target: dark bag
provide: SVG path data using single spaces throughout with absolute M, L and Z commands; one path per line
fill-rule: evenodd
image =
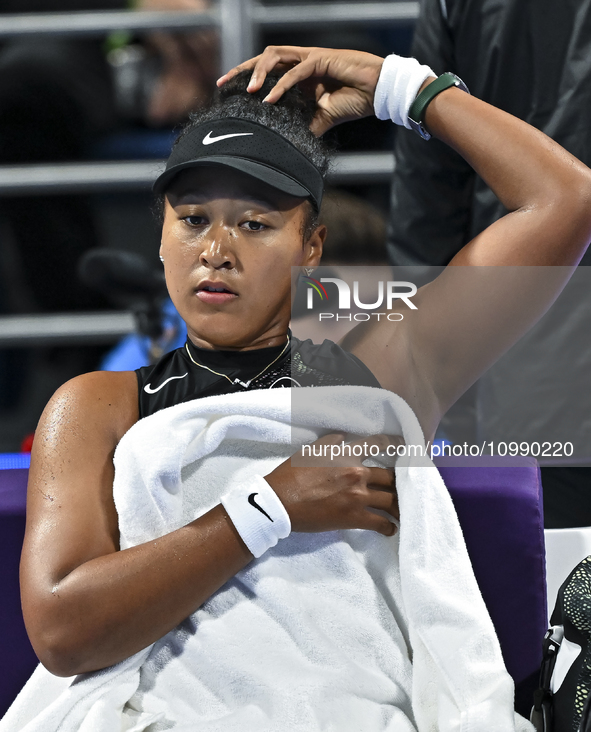
M 571 573 L 559 589 L 556 605 L 550 621 L 552 626 L 545 635 L 543 645 L 543 658 L 540 675 L 540 688 L 536 691 L 530 719 L 537 732 L 591 732 L 591 557 L 587 557 Z

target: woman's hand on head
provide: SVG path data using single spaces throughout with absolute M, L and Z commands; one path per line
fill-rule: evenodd
M 264 100 L 269 103 L 276 103 L 286 90 L 298 84 L 316 100 L 317 112 L 310 126 L 311 131 L 318 136 L 340 123 L 372 115 L 374 111 L 373 103 L 375 90 L 384 59 L 370 53 L 339 49 L 307 48 L 292 46 L 268 46 L 263 53 L 232 69 L 219 79 L 217 85 L 221 86 L 241 71 L 252 70 L 248 91 L 254 93 L 261 88 L 268 73 L 275 69 L 288 69 Z
M 293 464 L 303 462 L 299 454 L 283 462 L 265 477 L 282 502 L 290 517 L 293 532 L 319 532 L 346 529 L 361 529 L 372 530 L 387 536 L 394 534 L 396 527 L 386 516 L 375 513 L 371 509 L 378 509 L 397 519 L 399 515 L 394 473 L 392 469 L 364 467 L 363 462 L 368 457 L 330 457 L 330 446 L 339 446 L 344 439 L 344 434 L 330 434 L 314 442 L 312 446 L 327 446 L 324 457 L 305 458 L 306 467 Z M 357 445 L 378 446 L 381 452 L 386 451 L 388 445 L 400 444 L 400 438 L 393 438 L 383 434 L 350 442 L 351 447 Z

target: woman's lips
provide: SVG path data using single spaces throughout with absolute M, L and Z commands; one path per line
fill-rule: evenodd
M 217 305 L 226 303 L 233 300 L 238 297 L 236 294 L 228 290 L 222 284 L 213 284 L 201 284 L 196 291 L 197 297 L 204 303 Z
M 224 304 L 238 297 L 237 295 L 227 292 L 216 292 L 205 290 L 198 290 L 196 294 L 201 301 L 210 304 Z

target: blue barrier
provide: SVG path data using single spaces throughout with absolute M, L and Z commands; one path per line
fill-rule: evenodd
M 0 470 L 13 469 L 28 469 L 30 465 L 30 453 L 0 453 Z

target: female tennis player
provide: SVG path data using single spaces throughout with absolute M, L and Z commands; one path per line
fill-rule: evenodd
M 378 386 L 401 395 L 413 408 L 427 437 L 432 436 L 442 415 L 464 390 L 541 316 L 557 296 L 589 244 L 591 232 L 591 171 L 536 129 L 467 94 L 456 78 L 439 78 L 413 60 L 342 50 L 272 47 L 220 79 L 220 100 L 189 122 L 156 186 L 164 205 L 161 253 L 171 298 L 189 328 L 187 346 L 164 357 L 157 365 L 134 372 L 85 374 L 61 387 L 44 410 L 34 441 L 21 572 L 24 617 L 33 646 L 44 666 L 59 677 L 90 672 L 118 663 L 161 638 L 188 617 L 254 558 L 221 503 L 198 519 L 158 539 L 120 551 L 117 515 L 113 500 L 113 453 L 124 434 L 139 420 L 165 407 L 204 397 L 284 385 L 296 362 L 303 384 L 354 384 Z M 290 338 L 289 328 L 293 268 L 310 271 L 320 263 L 325 230 L 317 221 L 327 157 L 318 136 L 337 123 L 375 113 L 410 127 L 409 112 L 421 134 L 438 138 L 456 149 L 494 190 L 509 212 L 463 248 L 442 276 L 416 293 L 412 318 L 359 324 L 339 346 L 326 342 L 320 346 Z M 354 467 L 296 468 L 287 460 L 265 477 L 287 512 L 294 533 L 356 528 L 391 535 L 395 527 L 378 509 L 398 516 L 393 472 L 379 468 Z M 375 442 L 383 447 L 387 438 L 376 435 Z

